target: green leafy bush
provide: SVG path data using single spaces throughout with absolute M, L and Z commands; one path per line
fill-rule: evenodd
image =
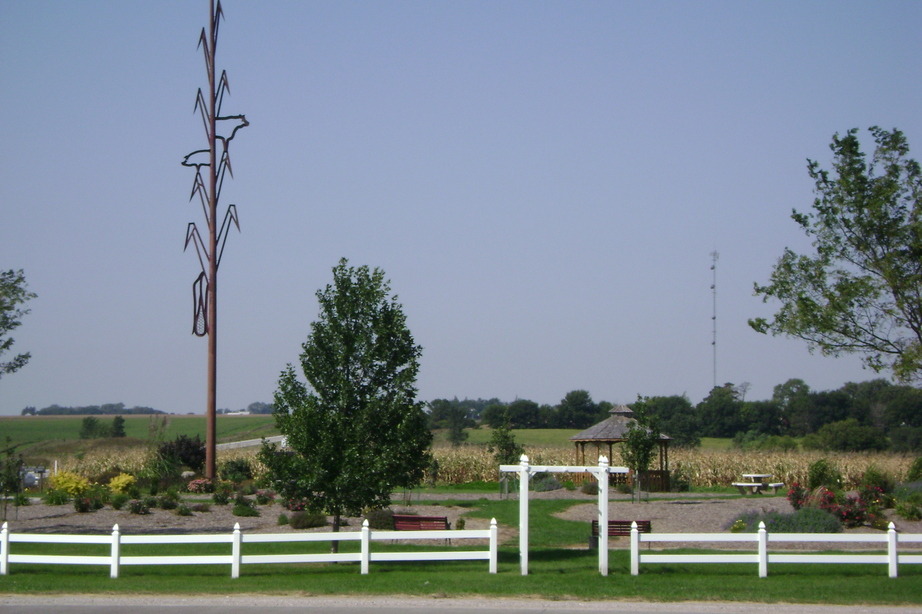
M 127 503 L 131 498 L 128 494 L 124 493 L 115 493 L 110 498 L 110 504 L 114 510 L 121 510 Z
M 197 503 L 192 505 L 190 509 L 194 512 L 203 513 L 210 512 L 210 504 L 206 503 Z
M 232 513 L 234 516 L 247 517 L 256 517 L 260 516 L 260 512 L 254 507 L 251 505 L 240 504 L 238 502 L 233 508 Z
M 922 507 L 910 501 L 901 501 L 896 504 L 895 513 L 902 518 L 909 521 L 917 521 L 922 520 Z
M 823 486 L 834 491 L 842 486 L 842 476 L 838 469 L 826 459 L 820 459 L 810 465 L 808 469 L 808 489 L 813 490 Z
M 53 489 L 60 490 L 66 492 L 69 496 L 74 497 L 81 494 L 90 487 L 89 479 L 70 471 L 61 471 L 51 477 L 51 485 Z
M 249 460 L 245 458 L 235 458 L 223 462 L 219 467 L 218 471 L 222 479 L 238 484 L 245 481 L 253 478 L 253 475 Z
M 203 468 L 205 460 L 205 444 L 198 435 L 191 437 L 180 435 L 172 441 L 161 443 L 158 449 L 158 456 L 169 464 L 187 467 L 193 471 L 198 472 Z
M 326 515 L 318 512 L 303 511 L 291 514 L 289 521 L 290 526 L 295 529 L 306 529 L 326 526 L 328 524 Z
M 179 504 L 176 509 L 176 514 L 180 516 L 192 516 L 193 514 L 192 510 L 188 506 L 184 504 Z
M 865 471 L 861 479 L 861 484 L 866 486 L 879 488 L 883 494 L 889 494 L 894 491 L 896 484 L 895 480 L 872 464 Z
M 913 482 L 922 480 L 922 455 L 914 460 L 908 471 L 906 479 L 907 482 Z
M 287 525 L 289 524 L 289 520 L 288 516 L 284 513 L 280 513 L 277 519 L 277 524 L 280 525 Z
M 66 491 L 53 488 L 46 491 L 42 498 L 43 502 L 48 505 L 65 505 L 70 501 L 71 497 Z
M 557 490 L 562 488 L 562 486 L 553 473 L 545 473 L 536 474 L 530 483 L 530 487 L 533 492 L 547 492 Z

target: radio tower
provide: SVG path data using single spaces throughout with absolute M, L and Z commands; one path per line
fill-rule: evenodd
M 713 385 L 712 389 L 717 387 L 717 313 L 716 309 L 717 305 L 717 263 L 719 258 L 719 254 L 716 250 L 710 253 L 712 260 L 711 270 L 712 272 L 712 282 L 711 286 L 712 294 L 712 344 L 713 366 Z

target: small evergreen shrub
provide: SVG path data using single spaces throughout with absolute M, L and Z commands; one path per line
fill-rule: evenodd
M 289 520 L 290 526 L 295 529 L 306 529 L 326 526 L 328 524 L 326 515 L 318 512 L 302 511 L 292 514 Z
M 215 505 L 227 505 L 230 500 L 230 493 L 222 490 L 216 490 L 212 495 L 212 499 Z
M 193 514 L 192 510 L 188 506 L 184 504 L 179 504 L 176 508 L 176 514 L 180 516 L 192 516 Z
M 190 509 L 194 512 L 203 513 L 210 512 L 210 504 L 206 503 L 197 503 L 192 505 Z
M 598 494 L 598 483 L 594 480 L 586 480 L 581 484 L 580 488 L 580 492 L 584 494 L 594 496 Z
M 74 508 L 76 512 L 81 513 L 88 513 L 97 510 L 93 506 L 93 501 L 90 497 L 84 496 L 78 496 L 74 498 Z
M 114 510 L 121 510 L 127 503 L 131 498 L 128 494 L 124 493 L 115 493 L 110 498 L 110 504 Z
M 148 510 L 156 508 L 158 505 L 159 501 L 158 497 L 152 495 L 143 498 L 142 501 L 145 506 Z
M 256 517 L 260 516 L 260 512 L 256 508 L 251 505 L 236 503 L 231 513 L 235 516 L 246 517 Z
M 288 516 L 284 513 L 280 513 L 277 519 L 277 524 L 281 526 L 282 525 L 287 525 L 289 524 L 289 520 Z
M 157 498 L 157 507 L 164 510 L 172 510 L 177 508 L 179 504 L 176 499 L 168 495 L 162 495 Z

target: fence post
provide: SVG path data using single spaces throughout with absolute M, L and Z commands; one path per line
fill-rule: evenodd
M 240 569 L 242 557 L 242 536 L 239 523 L 235 523 L 233 531 L 232 542 L 232 569 L 231 571 L 232 579 L 237 579 L 240 575 Z
M 493 574 L 497 574 L 498 554 L 498 528 L 496 519 L 492 518 L 490 523 L 489 554 L 490 558 L 489 563 L 489 573 Z
M 9 551 L 9 536 L 8 523 L 4 522 L 0 531 L 0 575 L 8 575 Z
M 360 542 L 361 546 L 361 553 L 360 572 L 363 576 L 369 574 L 370 562 L 370 526 L 367 517 L 363 522 L 361 532 L 361 538 Z
M 898 536 L 894 523 L 890 522 L 888 526 L 887 538 L 888 546 L 888 570 L 890 579 L 898 577 L 898 548 L 897 550 Z
M 630 571 L 631 575 L 635 576 L 639 575 L 639 531 L 636 521 L 632 521 L 630 537 Z
M 758 569 L 759 577 L 763 578 L 767 577 L 767 564 L 768 560 L 767 549 L 767 533 L 764 521 L 760 521 L 758 532 Z
M 529 555 L 528 551 L 529 537 L 529 461 L 528 456 L 523 454 L 520 458 L 520 467 L 519 472 L 520 484 L 519 529 L 520 561 L 521 575 L 528 575 L 528 561 Z
M 599 571 L 602 576 L 607 576 L 609 572 L 609 554 L 608 547 L 609 543 L 608 526 L 609 511 L 608 507 L 609 476 L 608 472 L 609 464 L 609 458 L 600 455 L 598 461 L 598 471 L 597 475 L 598 483 L 598 506 L 597 517 L 599 524 L 598 546 L 599 560 Z
M 120 569 L 120 529 L 118 524 L 114 524 L 112 532 L 112 537 L 110 557 L 111 557 L 110 568 L 110 578 L 118 578 Z

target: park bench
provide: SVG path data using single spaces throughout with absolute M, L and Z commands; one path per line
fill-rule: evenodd
M 652 530 L 651 520 L 608 520 L 608 537 L 630 536 L 633 522 L 637 523 L 638 532 L 643 533 L 650 533 Z M 589 539 L 589 544 L 591 548 L 596 547 L 599 534 L 599 521 L 594 519 L 591 523 L 591 535 Z
M 393 514 L 393 526 L 395 531 L 414 531 L 437 530 L 450 530 L 450 524 L 445 516 L 431 516 L 403 515 Z

